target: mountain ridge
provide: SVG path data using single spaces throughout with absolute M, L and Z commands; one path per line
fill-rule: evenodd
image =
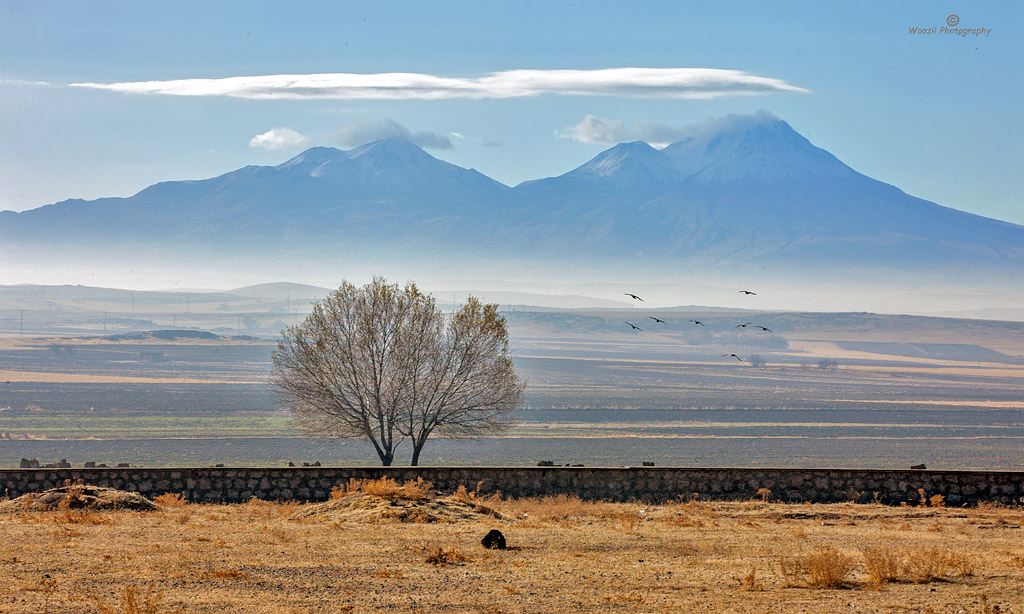
M 660 150 L 640 141 L 614 145 L 566 174 L 506 186 L 477 171 L 439 160 L 411 143 L 395 139 L 376 141 L 348 150 L 315 146 L 275 166 L 247 166 L 209 179 L 159 182 L 127 198 L 65 201 L 18 213 L 0 211 L 0 238 L 14 256 L 50 251 L 141 249 L 167 255 L 187 250 L 230 259 L 289 256 L 303 261 L 322 253 L 336 261 L 373 266 L 375 262 L 449 260 L 468 267 L 477 262 L 577 263 L 578 267 L 614 265 L 663 270 L 686 267 L 746 270 L 884 269 L 905 271 L 977 269 L 1018 276 L 1024 265 L 1024 227 L 924 201 L 855 171 L 831 153 L 816 146 L 775 115 L 762 113 L 751 116 L 730 116 L 707 124 Z

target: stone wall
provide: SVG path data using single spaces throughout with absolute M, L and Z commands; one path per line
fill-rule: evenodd
M 1024 504 L 1024 472 L 825 469 L 666 468 L 645 467 L 613 468 L 526 467 L 522 468 L 466 467 L 367 467 L 361 468 L 293 467 L 285 468 L 182 468 L 36 469 L 0 470 L 0 496 L 14 497 L 63 485 L 68 480 L 138 492 L 151 498 L 163 493 L 181 493 L 188 501 L 236 503 L 251 499 L 317 501 L 327 500 L 333 487 L 348 480 L 388 476 L 400 481 L 421 477 L 447 493 L 461 485 L 487 493 L 498 491 L 507 496 L 570 494 L 590 500 L 625 501 L 629 500 L 664 501 L 681 497 L 722 500 L 750 499 L 765 496 L 774 501 L 805 502 L 878 501 L 889 504 L 920 502 L 919 489 L 928 497 L 941 494 L 948 505 L 969 505 L 987 501 L 1013 505 Z

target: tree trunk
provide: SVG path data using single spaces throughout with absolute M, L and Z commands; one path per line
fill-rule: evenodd
M 426 442 L 426 437 L 420 442 L 413 441 L 413 450 L 412 455 L 411 466 L 418 466 L 419 458 L 423 447 Z
M 393 451 L 386 452 L 379 451 L 378 453 L 382 463 L 382 466 L 391 466 L 394 459 L 394 455 Z

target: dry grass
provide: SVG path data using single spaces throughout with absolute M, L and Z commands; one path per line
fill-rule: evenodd
M 416 501 L 426 499 L 433 489 L 433 484 L 418 477 L 416 480 L 405 481 L 400 485 L 393 478 L 382 477 L 378 479 L 360 479 L 350 478 L 348 483 L 338 485 L 331 490 L 331 499 L 339 499 L 355 493 L 362 493 L 379 497 L 410 500 Z
M 64 510 L 0 513 L 0 612 L 15 614 L 115 613 L 126 614 L 220 613 L 287 614 L 302 612 L 406 613 L 447 611 L 521 613 L 732 611 L 753 613 L 862 611 L 925 612 L 1020 612 L 1024 597 L 1024 547 L 1019 536 L 1024 511 L 1013 508 L 894 508 L 871 504 L 789 505 L 768 502 L 716 503 L 693 501 L 660 505 L 590 502 L 571 497 L 502 500 L 467 489 L 444 499 L 415 484 L 424 500 L 380 499 L 388 509 L 445 502 L 468 509 L 487 504 L 506 518 L 471 513 L 449 522 L 414 524 L 299 516 L 314 505 L 254 501 L 239 505 L 183 505 L 156 512 L 94 511 L 70 518 L 106 518 L 102 523 L 67 521 Z M 487 550 L 479 540 L 495 526 L 508 538 L 509 550 Z M 359 485 L 355 502 L 375 498 L 362 488 L 393 494 L 407 485 Z
M 758 568 L 756 565 L 745 575 L 736 579 L 742 589 L 746 591 L 762 591 L 766 590 L 766 586 L 757 579 Z
M 802 586 L 814 588 L 840 588 L 846 585 L 847 581 L 855 566 L 854 558 L 840 552 L 833 546 L 821 547 L 810 553 L 792 557 L 784 558 L 779 561 L 780 572 L 786 586 Z
M 469 557 L 456 548 L 446 549 L 439 547 L 427 553 L 425 562 L 437 566 L 455 565 L 469 561 Z
M 840 552 L 835 547 L 827 546 L 803 557 L 802 563 L 807 572 L 807 586 L 814 588 L 839 588 L 845 585 L 855 566 L 853 558 Z
M 134 586 L 125 587 L 117 606 L 108 605 L 102 598 L 93 597 L 94 604 L 100 614 L 157 614 L 172 611 L 161 607 L 161 603 L 163 599 L 163 592 L 155 592 L 151 584 L 144 593 L 140 593 Z M 179 607 L 174 612 L 182 612 Z
M 176 508 L 185 506 L 188 502 L 183 496 L 177 493 L 164 493 L 152 499 L 153 503 L 164 508 Z
M 880 586 L 900 578 L 902 563 L 902 556 L 896 548 L 889 546 L 876 546 L 861 549 L 863 557 L 868 580 L 876 586 Z

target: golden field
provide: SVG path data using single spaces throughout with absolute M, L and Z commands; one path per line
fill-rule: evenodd
M 144 512 L 62 508 L 38 512 L 29 505 L 0 515 L 0 613 L 136 613 L 465 612 L 469 613 L 708 612 L 880 612 L 987 613 L 1024 611 L 1024 510 L 992 506 L 964 509 L 948 508 L 936 497 L 927 508 L 847 504 L 828 505 L 691 501 L 662 504 L 586 502 L 564 496 L 511 500 L 462 492 L 447 497 L 430 491 L 424 484 L 402 487 L 377 481 L 336 489 L 337 498 L 322 504 L 252 502 L 239 505 L 197 505 L 169 496 L 158 497 L 159 510 Z M 509 541 L 507 550 L 486 550 L 479 541 L 491 529 L 499 529 Z

